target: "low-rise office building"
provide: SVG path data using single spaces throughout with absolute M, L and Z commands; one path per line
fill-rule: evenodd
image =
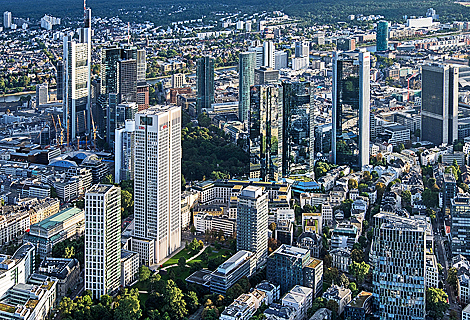
M 139 262 L 139 254 L 136 252 L 125 250 L 121 250 L 121 286 L 126 287 L 131 285 L 138 280 L 140 263 Z
M 48 257 L 41 262 L 38 271 L 40 274 L 55 278 L 57 279 L 57 299 L 60 301 L 61 298 L 71 293 L 79 283 L 80 273 L 80 266 L 79 261 L 76 259 L 54 258 Z
M 217 268 L 212 274 L 210 286 L 211 292 L 220 294 L 225 295 L 227 290 L 233 285 L 241 278 L 245 276 L 249 277 L 251 274 L 251 270 L 254 268 L 255 262 L 253 253 L 244 250 L 240 250 Z
M 36 246 L 38 255 L 39 254 L 41 259 L 42 259 L 50 255 L 53 246 L 58 243 L 67 239 L 76 238 L 83 235 L 85 226 L 84 219 L 85 221 L 85 214 L 83 210 L 78 208 L 72 207 L 61 211 L 56 214 L 45 219 L 31 226 L 29 232 L 27 232 L 24 238 L 24 242 L 30 242 Z

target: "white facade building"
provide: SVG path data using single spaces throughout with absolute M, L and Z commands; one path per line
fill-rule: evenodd
M 136 114 L 135 147 L 135 157 L 134 188 L 135 192 L 134 209 L 134 218 L 135 222 L 134 237 L 154 241 L 153 249 L 154 253 L 146 253 L 138 251 L 141 258 L 154 256 L 154 260 L 149 260 L 148 264 L 158 263 L 181 246 L 181 107 L 164 107 L 152 107 Z
M 105 294 L 111 294 L 119 288 L 121 276 L 121 189 L 112 185 L 104 185 L 98 184 L 90 188 L 85 195 L 85 290 L 91 290 L 93 294 L 93 298 L 98 299 Z

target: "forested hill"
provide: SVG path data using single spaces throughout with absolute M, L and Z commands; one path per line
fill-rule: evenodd
M 198 18 L 204 15 L 210 18 L 221 18 L 214 15 L 216 11 L 234 12 L 240 10 L 245 13 L 278 10 L 282 10 L 287 14 L 322 23 L 331 23 L 345 20 L 349 14 L 379 14 L 392 21 L 401 21 L 404 15 L 410 16 L 414 15 L 419 16 L 425 15 L 427 9 L 433 7 L 441 17 L 441 21 L 470 21 L 470 9 L 448 0 L 309 0 L 273 0 L 269 1 L 253 0 L 126 0 L 87 0 L 87 6 L 91 7 L 95 15 L 106 17 L 119 15 L 123 20 L 128 21 L 142 22 L 148 20 L 160 25 L 168 24 L 173 21 Z M 79 17 L 84 3 L 80 0 L 0 0 L 0 7 L 4 10 L 8 10 L 18 17 L 38 18 L 47 13 L 64 18 Z M 181 5 L 181 12 L 175 13 Z

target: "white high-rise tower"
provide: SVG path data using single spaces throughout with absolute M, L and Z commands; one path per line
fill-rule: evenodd
M 84 7 L 84 27 L 76 30 L 79 36 L 78 41 L 74 40 L 72 35 L 64 36 L 63 42 L 64 80 L 63 85 L 64 89 L 63 110 L 63 121 L 62 125 L 67 129 L 67 140 L 71 142 L 78 137 L 90 132 L 91 114 L 90 116 L 91 102 L 91 46 L 92 42 L 91 15 L 91 9 Z
M 159 262 L 180 247 L 181 243 L 181 145 L 181 108 L 161 106 L 147 109 L 136 114 L 135 118 L 134 197 L 134 236 L 132 249 L 138 252 L 144 263 L 151 264 Z
M 111 185 L 104 185 L 98 184 L 93 186 L 86 192 L 85 199 L 85 289 L 93 292 L 93 298 L 98 299 L 105 294 L 111 294 L 119 289 L 121 274 L 121 188 Z

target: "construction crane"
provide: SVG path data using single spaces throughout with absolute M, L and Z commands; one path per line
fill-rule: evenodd
M 60 137 L 60 146 L 62 146 L 63 145 L 64 135 L 63 129 L 59 115 L 57 115 L 58 119 L 59 126 L 61 130 Z
M 51 117 L 53 121 L 53 123 L 55 130 L 55 138 L 57 146 L 59 145 L 58 134 L 57 127 L 55 121 L 55 120 L 52 114 L 51 113 Z
M 92 127 L 93 133 L 93 145 L 95 152 L 96 150 L 96 140 L 97 132 L 96 127 L 94 121 L 92 112 L 90 112 L 91 116 Z

